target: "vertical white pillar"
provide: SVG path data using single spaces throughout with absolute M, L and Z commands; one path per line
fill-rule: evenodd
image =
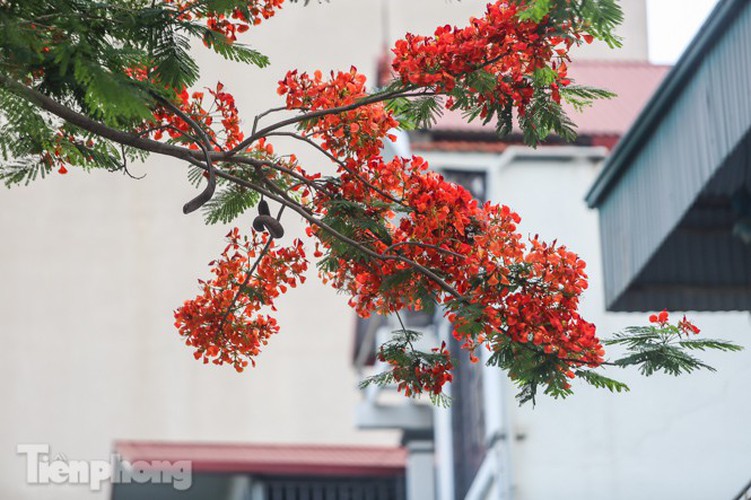
M 414 440 L 408 441 L 405 445 L 408 452 L 406 477 L 407 495 L 407 500 L 436 500 L 434 457 L 434 448 L 432 440 L 424 439 L 426 440 Z

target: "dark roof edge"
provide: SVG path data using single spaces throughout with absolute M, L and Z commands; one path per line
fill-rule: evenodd
M 747 4 L 747 0 L 720 0 L 678 61 L 636 119 L 633 126 L 627 131 L 606 162 L 600 174 L 584 198 L 590 208 L 598 207 L 618 179 L 624 174 L 629 162 L 649 139 L 649 135 L 656 129 L 674 101 L 678 98 L 695 71 L 696 66 L 721 38 L 727 25 L 731 24 L 739 10 Z

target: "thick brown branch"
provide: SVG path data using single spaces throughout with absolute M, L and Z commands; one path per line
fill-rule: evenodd
M 191 150 L 141 137 L 130 133 L 114 129 L 73 110 L 59 103 L 38 91 L 28 87 L 0 73 L 0 83 L 10 91 L 71 124 L 99 136 L 127 146 L 149 152 L 157 153 L 185 160 L 197 154 Z

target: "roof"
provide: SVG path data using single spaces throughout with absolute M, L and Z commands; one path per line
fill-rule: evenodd
M 638 109 L 642 110 L 634 124 L 625 135 L 604 166 L 602 171 L 587 195 L 586 199 L 591 208 L 597 206 L 615 181 L 628 166 L 631 159 L 644 144 L 670 108 L 686 87 L 686 81 L 691 80 L 699 64 L 722 36 L 728 24 L 732 23 L 740 10 L 748 0 L 721 0 L 719 2 L 677 63 L 654 93 L 645 107 L 640 105 Z M 629 78 L 632 84 L 639 81 Z
M 751 253 L 745 239 L 748 233 L 751 204 L 745 201 L 751 196 L 751 98 L 747 85 L 751 78 L 751 3 L 747 0 L 720 0 L 717 6 L 635 123 L 611 155 L 587 196 L 587 203 L 599 211 L 606 307 L 612 311 L 645 311 L 659 309 L 715 311 L 751 310 Z
M 669 71 L 671 66 L 659 65 L 635 61 L 575 61 L 569 64 L 569 76 L 575 83 L 610 90 L 618 95 L 614 99 L 598 101 L 582 112 L 578 112 L 565 103 L 564 107 L 578 127 L 579 135 L 623 135 L 633 124 L 639 112 Z M 431 130 L 444 131 L 484 133 L 494 133 L 493 124 L 483 125 L 479 119 L 467 124 L 460 111 L 446 111 Z
M 289 476 L 321 476 L 378 477 L 403 475 L 406 467 L 406 450 L 397 447 L 308 445 L 254 444 L 178 443 L 134 441 L 120 441 L 115 443 L 115 452 L 131 463 L 138 460 L 174 462 L 184 460 L 192 461 L 192 472 L 237 472 Z

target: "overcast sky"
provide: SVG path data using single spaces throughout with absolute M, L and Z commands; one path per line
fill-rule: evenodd
M 692 39 L 712 9 L 716 4 L 718 0 L 647 0 L 649 45 L 650 57 L 651 62 L 662 64 L 674 64 Z

